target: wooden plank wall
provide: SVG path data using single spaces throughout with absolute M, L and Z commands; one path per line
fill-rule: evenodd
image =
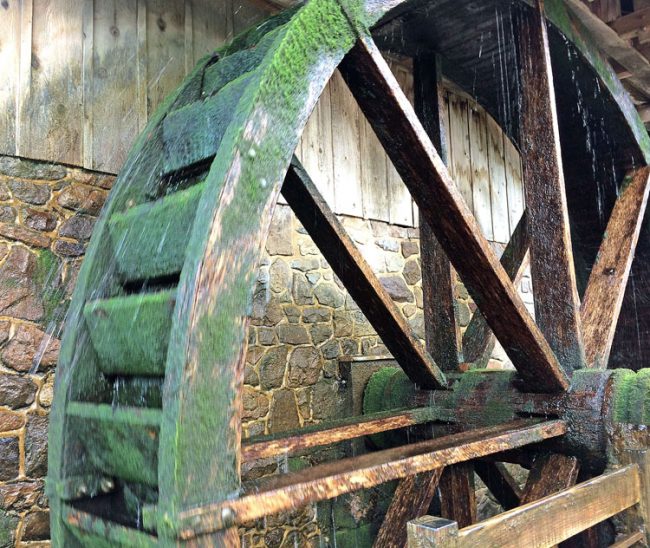
M 6 0 L 0 20 L 0 66 L 4 77 L 0 79 L 0 153 L 75 165 L 111 173 L 118 172 L 133 141 L 161 100 L 180 83 L 198 59 L 265 16 L 250 3 L 235 0 Z M 297 152 L 335 212 L 407 226 L 417 226 L 417 212 L 408 193 L 337 72 L 327 88 L 310 119 Z M 450 88 L 445 99 L 450 143 L 451 172 L 489 240 L 505 243 L 524 209 L 519 155 L 488 114 L 460 91 Z M 391 66 L 406 94 L 412 98 L 412 74 L 408 62 L 391 59 Z

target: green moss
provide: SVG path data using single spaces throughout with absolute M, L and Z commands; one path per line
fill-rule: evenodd
M 108 374 L 147 375 L 164 375 L 165 361 L 175 299 L 175 291 L 165 291 L 160 293 L 145 294 L 95 301 L 87 304 L 84 310 L 84 316 L 89 328 L 92 342 L 99 358 L 101 370 Z
M 629 409 L 631 398 L 631 394 L 634 388 L 636 379 L 636 375 L 633 371 L 625 369 L 615 369 L 612 374 L 613 389 L 612 390 L 612 421 L 622 423 L 629 422 Z
M 205 185 L 198 184 L 186 190 L 178 192 L 155 202 L 141 205 L 131 209 L 124 213 L 114 215 L 109 222 L 109 232 L 116 257 L 120 274 L 125 280 L 139 280 L 160 277 L 180 272 L 185 258 L 185 252 L 191 232 L 199 201 Z
M 65 301 L 65 290 L 60 286 L 61 264 L 61 260 L 53 253 L 48 249 L 38 252 L 34 274 L 34 282 L 44 309 L 43 325 L 46 325 L 53 321 L 62 319 L 65 313 L 63 305 Z
M 370 548 L 374 545 L 375 536 L 372 525 L 369 524 L 353 529 L 338 530 L 334 533 L 336 538 L 335 545 L 341 548 Z
M 15 533 L 18 522 L 18 516 L 12 515 L 0 509 L 0 548 L 9 548 L 14 546 Z

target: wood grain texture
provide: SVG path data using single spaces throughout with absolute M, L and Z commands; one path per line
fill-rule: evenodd
M 517 36 L 522 96 L 521 118 L 522 154 L 527 213 L 530 230 L 531 268 L 534 286 L 535 315 L 537 323 L 565 371 L 570 372 L 584 366 L 585 358 L 581 329 L 580 306 L 574 267 L 563 170 L 554 86 L 543 1 L 536 0 L 536 9 L 520 14 L 517 26 Z
M 626 288 L 647 204 L 650 187 L 650 168 L 641 168 L 629 176 L 616 202 L 609 221 L 594 265 L 592 269 L 581 307 L 581 311 L 587 366 L 605 369 L 607 365 Z
M 501 514 L 459 531 L 457 547 L 461 548 L 479 546 L 497 546 L 505 548 L 518 548 L 522 546 L 551 547 L 637 503 L 640 496 L 638 467 L 631 465 L 612 471 L 563 491 Z
M 327 445 L 364 436 L 430 422 L 436 418 L 435 412 L 428 408 L 401 412 L 385 412 L 350 418 L 300 429 L 293 432 L 284 432 L 280 435 L 248 439 L 242 445 L 242 461 L 246 462 L 281 455 L 286 455 L 310 448 Z
M 493 427 L 475 430 L 396 448 L 380 451 L 316 466 L 297 472 L 275 477 L 254 493 L 238 499 L 185 511 L 179 515 L 180 538 L 189 538 L 197 534 L 222 528 L 224 513 L 232 517 L 228 526 L 235 526 L 271 514 L 298 507 L 313 502 L 324 500 L 357 490 L 367 488 L 389 481 L 406 477 L 511 448 L 518 447 L 561 435 L 566 431 L 564 421 L 555 420 L 546 422 L 526 421 L 517 421 Z
M 485 237 L 490 241 L 494 240 L 492 205 L 491 192 L 491 164 L 488 159 L 489 155 L 487 126 L 488 118 L 485 112 L 469 106 L 468 112 L 471 161 L 472 194 L 473 210 L 477 221 Z M 507 206 L 507 200 L 504 200 L 503 204 Z M 498 133 L 503 137 L 500 128 Z M 504 185 L 506 177 L 502 177 Z
M 531 469 L 521 497 L 521 504 L 526 504 L 535 501 L 573 486 L 576 482 L 579 470 L 579 463 L 577 458 L 556 453 L 539 455 L 535 460 Z
M 487 127 L 487 139 L 489 167 L 491 215 L 493 236 L 492 240 L 501 243 L 507 243 L 512 230 L 509 224 L 509 206 L 508 202 L 504 144 L 505 138 L 504 133 L 493 118 L 487 117 L 486 123 Z
M 497 463 L 482 461 L 475 461 L 474 468 L 477 474 L 504 510 L 509 510 L 519 506 L 521 498 L 521 489 L 503 463 Z
M 348 235 L 341 223 L 331 211 L 307 174 L 294 160 L 284 184 L 282 193 L 300 221 L 344 284 L 352 297 L 373 326 L 385 345 L 414 383 L 430 388 L 447 386 L 445 377 L 414 334 L 405 319 Z
M 363 38 L 347 55 L 340 68 L 362 109 L 410 190 L 422 216 L 430 225 L 491 327 L 522 376 L 531 386 L 540 391 L 560 391 L 568 388 L 568 379 L 510 281 L 451 179 L 447 170 L 376 47 L 370 38 Z
M 457 522 L 459 527 L 466 527 L 476 522 L 477 518 L 477 510 L 475 489 L 474 482 L 474 468 L 472 464 L 468 463 L 460 463 L 455 465 L 446 467 L 440 480 L 441 512 L 442 517 Z
M 443 371 L 457 371 L 459 363 L 459 352 L 460 328 L 455 315 L 455 275 L 447 256 L 426 220 L 420 220 L 420 237 L 423 303 L 426 347 Z M 448 138 L 444 121 L 447 114 L 443 99 L 441 58 L 432 54 L 423 54 L 414 58 L 414 101 L 415 111 L 423 126 L 444 162 L 448 163 Z
M 0 81 L 0 125 L 0 154 L 11 155 L 15 153 L 16 145 L 16 103 L 19 91 L 20 71 L 21 2 L 10 2 L 2 14 L 2 23 L 3 35 L 0 41 L 0 66 L 2 66 L 3 77 Z
M 473 367 L 478 368 L 485 366 L 494 347 L 494 337 L 483 314 L 477 309 L 473 315 L 462 339 L 463 361 L 468 364 L 473 364 Z M 518 286 L 527 266 L 527 257 L 529 242 L 527 217 L 524 213 L 520 218 L 500 259 L 501 264 L 514 284 Z
M 426 514 L 434 496 L 443 470 L 439 468 L 421 474 L 409 476 L 403 479 L 399 483 L 380 529 L 373 545 L 376 548 L 403 548 L 407 541 L 407 523 L 411 520 Z

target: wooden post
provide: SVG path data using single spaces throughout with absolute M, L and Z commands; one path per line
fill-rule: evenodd
M 428 516 L 424 516 L 411 521 L 407 525 L 407 531 L 408 535 L 407 548 L 455 548 L 457 544 L 458 533 L 459 529 L 457 523 L 443 518 Z
M 622 464 L 638 464 L 639 471 L 641 499 L 638 505 L 627 511 L 625 517 L 625 525 L 628 533 L 633 534 L 640 530 L 644 532 L 644 536 L 646 543 L 650 544 L 650 532 L 649 528 L 650 508 L 650 449 L 625 448 L 619 455 L 619 459 Z
M 458 351 L 460 336 L 459 326 L 455 318 L 454 274 L 451 264 L 445 252 L 425 219 L 420 217 L 420 236 L 423 301 L 426 347 L 442 371 L 455 371 L 459 369 Z M 442 65 L 440 55 L 432 53 L 424 53 L 414 57 L 414 107 L 417 115 L 443 161 L 448 165 L 448 144 L 444 121 L 442 77 Z

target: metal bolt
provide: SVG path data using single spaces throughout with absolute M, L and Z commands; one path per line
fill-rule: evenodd
M 88 491 L 87 486 L 83 484 L 82 484 L 78 487 L 77 492 L 77 496 L 81 497 L 87 495 Z
M 102 492 L 107 493 L 113 490 L 115 486 L 114 482 L 112 479 L 108 478 L 103 478 L 100 483 L 100 488 Z
M 235 518 L 235 514 L 233 510 L 228 507 L 224 507 L 221 512 L 221 516 L 222 522 L 224 528 L 228 528 L 234 525 Z

